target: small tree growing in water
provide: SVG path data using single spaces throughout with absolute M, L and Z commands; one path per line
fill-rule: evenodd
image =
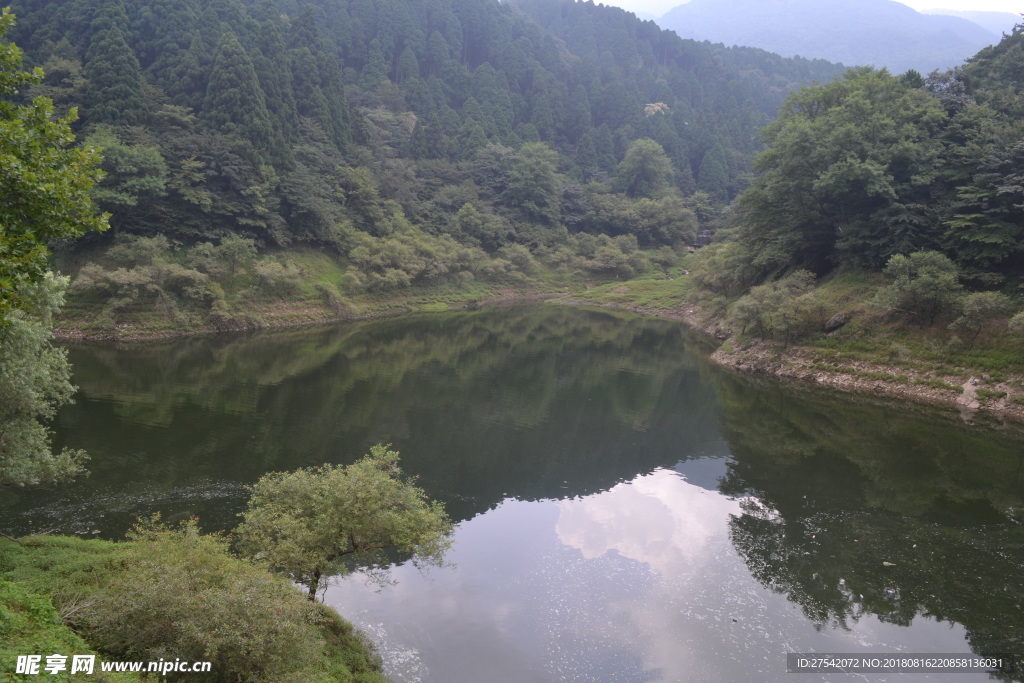
M 416 566 L 440 566 L 449 547 L 452 525 L 441 503 L 429 501 L 424 491 L 404 476 L 399 466 L 399 453 L 377 444 L 364 458 L 349 466 L 325 465 L 315 468 L 304 468 L 291 473 L 271 473 L 260 479 L 253 487 L 247 510 L 240 515 L 245 519 L 236 530 L 239 551 L 286 573 L 294 580 L 307 587 L 309 600 L 314 600 L 324 574 L 346 572 L 346 560 L 360 564 L 380 583 L 386 582 L 389 563 L 386 551 L 392 548 L 411 554 Z

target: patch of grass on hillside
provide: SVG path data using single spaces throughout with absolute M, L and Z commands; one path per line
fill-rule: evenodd
M 352 297 L 367 313 L 374 313 L 402 309 L 413 311 L 442 311 L 463 308 L 470 303 L 493 295 L 496 291 L 493 285 L 476 281 L 471 281 L 461 286 L 446 284 L 423 286 L 414 286 L 404 289 L 392 291 L 366 292 Z
M 1024 374 L 1024 337 L 1007 331 L 1007 319 L 994 320 L 986 324 L 976 338 L 962 339 L 947 328 L 956 315 L 950 314 L 929 326 L 923 326 L 898 313 L 884 310 L 874 304 L 877 294 L 887 283 L 881 274 L 846 268 L 815 283 L 814 306 L 825 317 L 842 312 L 846 319 L 845 325 L 831 333 L 815 332 L 815 324 L 796 341 L 805 354 L 810 351 L 812 362 L 849 367 L 855 363 L 872 363 L 950 378 L 966 379 L 973 374 L 983 374 L 989 381 L 998 382 L 1013 374 Z M 737 300 L 720 297 L 722 312 Z M 940 379 L 942 389 L 953 386 Z
M 684 276 L 669 280 L 662 274 L 647 274 L 632 280 L 611 282 L 593 288 L 580 293 L 588 301 L 600 304 L 609 304 L 635 307 L 648 310 L 668 310 L 679 306 L 684 303 L 692 288 L 692 283 L 688 277 Z

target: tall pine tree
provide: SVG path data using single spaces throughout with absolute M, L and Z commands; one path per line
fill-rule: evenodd
M 706 192 L 715 200 L 719 202 L 728 202 L 728 191 L 729 176 L 725 148 L 718 142 L 709 150 L 702 161 L 698 172 L 697 189 Z
M 138 56 L 147 75 L 167 91 L 169 85 L 173 86 L 172 73 L 184 59 L 190 46 L 198 17 L 198 7 L 195 0 L 150 0 L 136 23 L 136 32 L 139 41 Z
M 261 27 L 258 51 L 253 55 L 253 62 L 259 83 L 264 93 L 273 131 L 271 152 L 276 166 L 290 166 L 289 143 L 298 138 L 298 115 L 292 87 L 292 76 L 288 61 L 288 54 L 284 43 L 275 26 L 270 22 L 266 22 Z
M 94 33 L 87 54 L 84 72 L 87 82 L 84 117 L 90 123 L 106 123 L 114 125 L 144 125 L 149 119 L 144 97 L 143 79 L 139 63 L 125 38 L 120 22 L 111 22 L 109 26 Z
M 206 44 L 200 32 L 196 30 L 193 34 L 188 50 L 182 54 L 178 62 L 170 68 L 165 85 L 165 90 L 175 105 L 190 108 L 196 111 L 201 109 L 207 86 L 209 71 L 210 48 Z
M 224 133 L 237 136 L 249 142 L 265 157 L 269 158 L 273 141 L 273 129 L 267 109 L 265 99 L 252 63 L 233 32 L 228 31 L 221 37 L 203 104 L 202 119 L 210 125 Z

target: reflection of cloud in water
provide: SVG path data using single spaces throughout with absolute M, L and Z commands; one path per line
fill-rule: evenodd
M 850 633 L 826 627 L 818 630 L 785 595 L 771 592 L 754 579 L 729 538 L 729 516 L 741 514 L 739 502 L 690 483 L 674 470 L 659 470 L 583 499 L 528 502 L 511 500 L 456 527 L 452 569 L 436 570 L 424 579 L 408 563 L 393 570 L 397 584 L 377 593 L 353 575 L 330 586 L 325 600 L 374 635 L 385 657 L 387 674 L 400 683 L 507 683 L 610 680 L 644 683 L 656 681 L 795 681 L 785 670 L 786 651 L 851 652 L 964 652 L 963 629 L 920 617 L 910 630 L 865 616 Z M 929 682 L 956 678 L 915 677 Z
M 561 501 L 559 519 L 555 530 L 563 544 L 578 548 L 586 559 L 594 559 L 614 550 L 623 557 L 645 563 L 664 577 L 690 572 L 707 563 L 709 546 L 716 540 L 728 540 L 727 529 L 723 522 L 727 515 L 739 513 L 739 504 L 718 494 L 688 483 L 676 471 L 659 470 L 616 486 L 602 494 L 581 499 Z
M 815 628 L 786 597 L 767 590 L 755 580 L 729 540 L 728 517 L 741 514 L 740 502 L 689 483 L 674 470 L 659 470 L 585 499 L 560 501 L 555 533 L 564 544 L 578 550 L 584 558 L 577 570 L 594 593 L 601 594 L 599 577 L 610 567 L 632 561 L 628 574 L 653 574 L 639 591 L 607 598 L 602 605 L 590 605 L 588 611 L 603 618 L 574 620 L 570 640 L 634 656 L 645 673 L 626 678 L 638 681 L 730 681 L 741 680 L 788 681 L 792 676 L 785 673 L 785 651 L 851 652 L 869 648 L 874 651 L 965 651 L 962 628 L 917 618 L 914 630 L 882 623 L 873 617 L 862 620 L 851 632 Z M 926 680 L 955 680 L 938 676 Z
M 616 486 L 605 493 L 579 500 L 561 501 L 556 533 L 562 542 L 579 550 L 586 559 L 599 561 L 617 556 L 642 563 L 659 575 L 642 594 L 610 602 L 605 609 L 616 623 L 620 648 L 627 642 L 641 658 L 651 680 L 728 680 L 728 671 L 750 655 L 733 652 L 731 666 L 721 641 L 732 640 L 735 645 L 765 644 L 770 636 L 754 616 L 766 604 L 729 544 L 726 519 L 740 511 L 739 502 L 691 484 L 673 470 L 660 470 Z M 601 637 L 594 633 L 576 635 L 580 638 Z M 733 579 L 723 582 L 722 578 L 731 574 Z M 736 615 L 743 611 L 742 624 Z

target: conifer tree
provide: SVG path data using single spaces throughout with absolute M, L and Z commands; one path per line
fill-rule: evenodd
M 318 69 L 321 79 L 321 88 L 327 101 L 330 125 L 329 130 L 333 141 L 339 150 L 344 152 L 356 136 L 356 122 L 345 98 L 344 92 L 345 88 L 340 65 L 335 57 L 325 52 L 321 52 L 318 56 Z
M 252 63 L 233 32 L 229 31 L 221 37 L 203 104 L 202 119 L 223 133 L 236 135 L 252 144 L 255 149 L 266 155 L 272 143 L 273 132 L 263 92 L 260 86 Z
M 375 38 L 370 44 L 369 62 L 362 71 L 359 81 L 359 86 L 365 90 L 376 91 L 382 81 L 387 80 L 388 70 L 387 62 L 381 41 Z
M 437 31 L 433 31 L 428 39 L 427 50 L 427 76 L 443 77 L 445 72 L 451 61 L 451 51 L 449 45 L 442 34 Z
M 225 32 L 226 28 L 222 23 L 216 11 L 211 5 L 207 5 L 200 17 L 197 26 L 202 38 L 203 42 L 211 49 L 218 45 L 222 34 Z M 205 58 L 207 65 L 211 58 L 208 54 Z
M 468 118 L 462 127 L 459 134 L 458 141 L 460 152 L 460 158 L 465 159 L 472 159 L 480 148 L 481 149 L 487 145 L 487 137 L 481 125 L 474 118 Z
M 144 125 L 148 119 L 143 86 L 143 79 L 139 63 L 125 39 L 120 22 L 112 22 L 109 27 L 94 33 L 87 55 L 84 71 L 87 82 L 84 114 L 89 123 L 107 123 L 115 125 Z
M 596 129 L 594 137 L 598 166 L 601 170 L 607 173 L 614 173 L 617 165 L 617 159 L 615 153 L 615 149 L 611 131 L 607 125 L 602 125 Z
M 573 144 L 579 143 L 584 134 L 592 128 L 592 117 L 589 103 L 585 89 L 581 86 L 577 86 L 569 105 L 568 115 L 565 125 L 565 134 L 568 140 Z
M 323 44 L 316 26 L 316 18 L 310 5 L 305 4 L 301 13 L 292 23 L 288 44 L 289 49 L 307 48 L 311 51 L 320 52 L 323 48 Z
M 397 67 L 395 83 L 401 84 L 414 78 L 419 77 L 420 69 L 418 60 L 413 50 L 407 45 L 400 55 Z
M 162 86 L 167 86 L 171 70 L 181 61 L 188 50 L 195 30 L 199 12 L 196 0 L 148 0 L 135 25 L 137 40 L 136 54 L 145 72 Z
M 253 57 L 253 61 L 258 80 L 266 98 L 266 104 L 273 130 L 272 154 L 276 164 L 289 165 L 290 153 L 287 145 L 298 137 L 298 114 L 293 92 L 291 71 L 288 62 L 288 54 L 280 35 L 273 23 L 267 22 L 260 27 L 259 50 Z
M 123 32 L 127 32 L 129 28 L 129 19 L 122 0 L 103 0 L 97 7 L 90 24 L 90 29 L 93 35 L 108 31 L 115 25 L 119 26 Z M 129 37 L 125 36 L 127 42 Z
M 195 31 L 192 36 L 188 50 L 181 55 L 179 61 L 169 68 L 168 75 L 165 85 L 165 91 L 171 98 L 174 105 L 188 107 L 196 111 L 201 109 L 206 90 L 209 71 L 210 50 L 199 31 Z
M 721 144 L 717 143 L 706 153 L 698 172 L 697 189 L 706 192 L 715 200 L 721 202 L 728 202 L 728 188 L 729 176 L 725 150 Z
M 326 51 L 316 26 L 316 20 L 310 6 L 306 5 L 303 11 L 293 24 L 288 37 L 288 52 L 291 64 L 294 95 L 299 115 L 314 119 L 328 135 L 339 150 L 345 151 L 353 139 L 353 117 L 344 95 L 344 84 L 338 60 Z
M 289 59 L 292 71 L 292 82 L 298 115 L 314 120 L 329 137 L 332 131 L 330 110 L 328 102 L 320 86 L 321 81 L 317 62 L 308 46 L 289 50 Z
M 258 33 L 258 25 L 243 9 L 237 0 L 210 0 L 207 8 L 215 14 L 222 25 L 234 32 L 249 46 Z

